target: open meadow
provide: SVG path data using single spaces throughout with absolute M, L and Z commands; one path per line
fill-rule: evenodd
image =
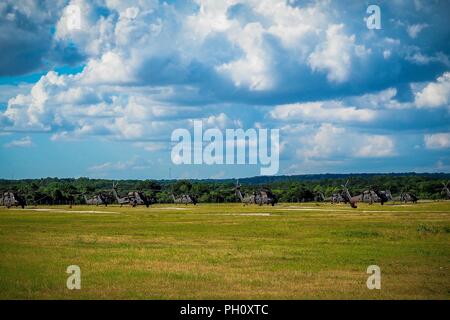
M 0 208 L 0 299 L 269 299 L 450 299 L 450 201 L 395 205 L 361 204 L 354 210 L 348 206 L 321 203 L 281 204 L 274 206 L 244 206 L 240 204 L 154 205 L 150 207 L 88 206 L 66 206 L 14 208 Z M 78 265 L 81 269 L 81 290 L 67 290 L 66 285 L 68 265 Z M 369 265 L 378 265 L 381 269 L 381 290 L 369 290 L 366 285 L 367 275 L 366 270 Z

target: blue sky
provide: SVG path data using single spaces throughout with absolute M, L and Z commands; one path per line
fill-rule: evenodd
M 178 128 L 190 129 L 194 120 L 202 120 L 205 128 L 234 129 L 264 128 L 280 130 L 280 174 L 372 172 L 450 172 L 450 31 L 448 17 L 450 1 L 398 0 L 372 2 L 362 1 L 240 0 L 152 1 L 60 1 L 3 1 L 0 5 L 0 156 L 1 178 L 70 177 L 139 178 L 183 178 L 226 178 L 259 175 L 258 165 L 174 165 L 171 161 L 171 132 Z M 377 4 L 381 10 L 381 29 L 367 29 L 367 6 Z M 81 11 L 79 28 L 70 28 L 70 6 L 77 6 Z

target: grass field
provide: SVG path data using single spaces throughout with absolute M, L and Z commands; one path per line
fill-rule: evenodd
M 344 205 L 316 204 L 282 204 L 274 207 L 244 206 L 240 204 L 229 204 L 188 206 L 162 205 L 135 208 L 114 206 L 102 207 L 89 206 L 31 207 L 24 210 L 0 208 L 0 299 L 119 299 L 374 299 L 450 299 L 450 202 L 428 202 L 415 205 L 361 205 L 356 210 Z M 81 269 L 81 290 L 67 290 L 65 269 L 70 265 L 79 265 Z M 366 268 L 374 264 L 381 268 L 381 290 L 368 290 Z

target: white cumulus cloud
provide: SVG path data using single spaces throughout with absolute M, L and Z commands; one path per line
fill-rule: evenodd
M 450 133 L 437 133 L 435 134 L 429 134 L 424 136 L 424 140 L 426 148 L 429 149 L 445 149 L 450 148 Z
M 332 125 L 328 123 L 323 123 L 313 134 L 306 134 L 299 140 L 303 145 L 297 150 L 297 155 L 300 159 L 307 160 L 320 160 L 338 158 L 350 158 L 354 157 L 369 158 L 380 158 L 393 156 L 396 154 L 395 143 L 392 137 L 381 135 L 375 135 L 353 131 L 345 128 Z
M 355 44 L 355 35 L 348 36 L 344 31 L 344 24 L 339 24 L 337 25 L 331 25 L 326 32 L 326 41 L 318 45 L 313 53 L 309 57 L 309 64 L 313 70 L 323 71 L 327 72 L 328 81 L 340 83 L 347 80 L 351 71 L 352 58 L 355 56 L 364 56 L 367 52 L 364 46 L 358 45 Z
M 450 99 L 450 72 L 445 72 L 442 76 L 438 77 L 436 81 L 428 83 L 421 91 L 415 93 L 415 102 L 418 107 L 431 108 L 439 107 L 444 106 L 448 106 Z
M 379 135 L 371 135 L 369 136 L 365 136 L 361 145 L 357 148 L 355 152 L 355 156 L 360 157 L 366 158 L 379 157 L 387 157 L 395 155 L 395 146 L 394 142 L 390 137 Z

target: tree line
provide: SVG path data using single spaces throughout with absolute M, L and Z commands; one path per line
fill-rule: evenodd
M 357 194 L 370 188 L 376 187 L 382 190 L 390 190 L 393 195 L 403 192 L 412 192 L 421 199 L 441 199 L 446 198 L 442 191 L 442 183 L 450 180 L 450 174 L 441 173 L 431 174 L 423 174 L 412 173 L 408 174 L 364 174 L 334 175 L 330 174 L 318 175 L 259 177 L 240 179 L 242 193 L 250 193 L 263 188 L 268 188 L 277 196 L 280 202 L 296 202 L 313 201 L 318 193 L 328 196 L 340 190 L 342 184 L 349 180 L 348 188 L 351 194 Z M 10 180 L 0 179 L 0 191 L 4 192 L 9 191 L 17 192 L 26 198 L 27 203 L 44 204 L 84 203 L 84 196 L 90 197 L 99 193 L 110 194 L 114 180 L 83 178 L 53 178 Z M 141 191 L 155 203 L 172 203 L 172 194 L 176 195 L 187 194 L 194 195 L 200 203 L 238 202 L 234 188 L 236 181 L 233 179 L 213 180 L 118 180 L 118 194 L 125 195 L 131 191 Z

